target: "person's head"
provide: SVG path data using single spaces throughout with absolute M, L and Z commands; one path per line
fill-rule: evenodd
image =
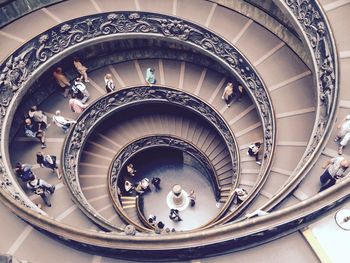
M 348 168 L 349 166 L 349 161 L 345 159 L 340 162 L 342 163 L 340 163 L 343 168 Z
M 17 170 L 21 170 L 22 168 L 22 164 L 19 162 L 17 162 L 15 168 L 16 172 Z
M 165 232 L 168 233 L 170 233 L 170 229 L 167 227 L 166 229 L 165 227 Z
M 158 228 L 163 229 L 165 225 L 164 224 L 162 221 L 159 221 L 157 224 Z
M 256 142 L 255 144 L 258 148 L 259 146 L 260 148 L 261 144 L 260 142 Z
M 80 59 L 78 57 L 74 57 L 74 62 L 80 62 Z
M 76 82 L 81 82 L 81 80 L 82 80 L 80 76 L 77 76 L 75 79 Z
M 55 114 L 57 115 L 61 115 L 61 114 L 60 110 L 56 110 Z
M 30 111 L 35 112 L 33 111 L 37 111 L 37 106 L 32 106 L 30 109 Z
M 156 71 L 152 68 L 149 69 L 151 73 L 154 73 Z
M 32 123 L 31 119 L 30 118 L 26 118 L 25 121 L 25 125 L 31 125 Z
M 244 195 L 248 194 L 247 193 L 247 191 L 245 189 L 237 188 L 236 191 L 239 196 Z
M 61 67 L 57 67 L 55 70 L 55 73 L 60 74 L 62 74 L 62 68 Z
M 108 74 L 105 75 L 105 78 L 110 80 L 111 78 L 112 80 L 112 75 L 108 73 Z

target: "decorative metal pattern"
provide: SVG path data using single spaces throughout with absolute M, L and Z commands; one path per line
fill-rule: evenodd
M 2 133 L 8 123 L 4 123 L 5 117 L 12 109 L 8 108 L 13 97 L 19 89 L 25 89 L 25 85 L 34 72 L 63 51 L 85 41 L 108 35 L 129 33 L 140 34 L 150 33 L 157 36 L 166 36 L 179 41 L 185 41 L 202 49 L 224 61 L 230 69 L 236 70 L 257 103 L 258 110 L 262 113 L 264 132 L 271 131 L 272 135 L 265 139 L 265 155 L 269 156 L 274 140 L 274 126 L 270 102 L 267 94 L 261 83 L 247 61 L 231 46 L 215 35 L 195 25 L 169 17 L 145 13 L 118 13 L 114 14 L 103 14 L 72 20 L 64 25 L 60 25 L 45 33 L 40 38 L 35 38 L 16 51 L 0 68 L 0 121 Z M 183 254 L 187 259 L 203 255 L 209 245 L 212 253 L 230 248 L 238 248 L 278 235 L 286 230 L 296 229 L 332 208 L 346 199 L 348 195 L 348 181 L 342 185 L 335 185 L 333 191 L 328 191 L 326 195 L 316 196 L 289 209 L 284 209 L 276 216 L 271 215 L 266 218 L 259 218 L 251 222 L 244 222 L 238 226 L 234 224 L 217 227 L 219 234 L 215 235 L 214 231 L 205 231 L 191 235 L 179 234 L 173 237 L 173 242 L 162 241 L 157 243 L 155 239 L 146 237 L 137 239 L 134 243 L 124 239 L 118 239 L 117 235 L 107 237 L 100 233 L 95 233 L 96 239 L 92 239 L 90 233 L 60 229 L 49 229 L 64 240 L 72 240 L 73 245 L 79 244 L 83 247 L 90 247 L 97 251 L 112 255 L 117 252 L 122 256 L 133 257 L 138 259 L 153 258 L 155 254 L 160 258 L 178 258 L 178 254 Z M 326 20 L 316 1 L 306 0 L 284 0 L 306 33 L 311 44 L 315 60 L 317 64 L 318 98 L 319 104 L 316 129 L 304 161 L 305 165 L 320 145 L 327 131 L 334 114 L 337 94 L 337 62 L 335 48 Z M 15 181 L 5 168 L 6 160 L 2 155 L 0 172 L 2 190 L 10 191 L 16 197 L 15 190 L 9 189 L 7 182 Z M 73 139 L 68 154 L 73 153 L 81 147 L 80 141 L 74 139 L 85 137 L 84 123 L 77 126 L 78 130 L 72 135 Z M 102 110 L 118 102 L 114 97 L 111 101 L 104 98 L 100 101 Z M 75 168 L 74 154 L 65 158 L 65 165 Z M 99 115 L 99 111 L 90 111 L 89 120 L 96 121 Z M 136 250 L 143 245 L 149 245 L 150 238 L 154 247 L 144 251 Z M 249 236 L 242 234 L 242 225 L 251 228 Z M 32 221 L 38 222 L 37 217 L 33 214 Z M 22 201 L 20 195 L 16 200 Z M 46 221 L 45 216 L 39 220 Z M 176 246 L 176 241 L 182 244 Z M 271 229 L 270 225 L 277 225 Z M 24 212 L 21 208 L 18 213 Z M 1 146 L 4 153 L 2 140 Z M 215 240 L 220 236 L 220 241 Z M 107 242 L 110 247 L 106 248 Z M 83 236 L 85 241 L 81 241 Z
M 138 139 L 132 142 L 122 149 L 115 157 L 110 167 L 109 182 L 108 184 L 110 196 L 114 203 L 114 205 L 118 212 L 120 213 L 119 209 L 122 209 L 120 200 L 118 198 L 115 193 L 118 193 L 118 180 L 121 172 L 123 168 L 130 159 L 138 153 L 146 149 L 154 147 L 168 147 L 177 149 L 190 155 L 197 159 L 204 168 L 208 175 L 208 179 L 212 185 L 214 194 L 218 202 L 220 195 L 220 187 L 217 179 L 215 170 L 207 156 L 194 146 L 190 143 L 182 139 L 173 136 L 165 135 L 156 135 L 154 136 L 149 136 Z M 131 224 L 135 224 L 131 219 L 123 218 Z
M 201 116 L 214 126 L 225 142 L 231 155 L 232 168 L 233 172 L 232 177 L 232 185 L 237 183 L 239 167 L 238 157 L 239 158 L 237 145 L 234 137 L 229 127 L 218 113 L 207 104 L 201 100 L 190 95 L 182 91 L 175 90 L 167 87 L 155 85 L 151 87 L 145 86 L 129 88 L 105 95 L 87 108 L 80 116 L 75 125 L 68 135 L 63 150 L 61 160 L 63 160 L 63 170 L 65 174 L 65 179 L 73 198 L 78 201 L 80 207 L 84 212 L 88 216 L 96 223 L 107 229 L 113 230 L 113 226 L 109 227 L 110 224 L 88 203 L 79 185 L 79 172 L 77 168 L 82 147 L 88 136 L 95 128 L 100 123 L 111 114 L 131 105 L 154 102 L 171 103 L 188 109 L 195 112 Z M 124 154 L 130 153 L 126 151 Z
M 109 186 L 117 190 L 117 184 L 120 173 L 122 169 L 130 158 L 136 154 L 148 148 L 164 146 L 177 149 L 183 152 L 185 152 L 191 155 L 199 161 L 204 166 L 206 171 L 210 174 L 212 183 L 213 185 L 215 181 L 216 174 L 212 165 L 209 159 L 198 149 L 190 143 L 182 139 L 167 135 L 157 135 L 153 136 L 148 136 L 137 140 L 129 144 L 118 153 L 111 165 L 112 165 L 111 175 L 109 181 Z M 215 193 L 218 191 L 219 185 L 216 184 L 214 192 Z
M 25 85 L 35 73 L 44 67 L 50 60 L 58 58 L 62 52 L 73 48 L 88 41 L 98 41 L 100 37 L 123 35 L 130 34 L 144 36 L 159 36 L 191 45 L 205 52 L 209 55 L 219 60 L 244 83 L 256 104 L 262 118 L 264 132 L 266 135 L 264 139 L 264 156 L 263 167 L 269 170 L 274 141 L 274 115 L 268 94 L 260 79 L 248 61 L 232 45 L 213 33 L 197 25 L 168 16 L 149 13 L 118 12 L 93 15 L 75 19 L 52 28 L 25 44 L 11 55 L 0 68 L 0 123 L 4 130 L 4 117 L 9 111 L 8 107 L 13 97 L 19 89 L 27 89 Z M 101 109 L 106 108 L 105 101 L 100 104 Z M 232 142 L 228 140 L 228 146 L 233 147 Z M 8 180 L 13 180 L 11 175 Z M 11 106 L 11 111 L 15 110 Z
M 285 3 L 294 15 L 302 28 L 310 44 L 314 57 L 314 61 L 319 79 L 318 80 L 318 87 L 319 91 L 318 96 L 319 111 L 317 123 L 307 151 L 303 159 L 298 168 L 300 170 L 310 158 L 317 147 L 323 139 L 330 121 L 334 114 L 336 102 L 337 102 L 337 86 L 336 75 L 337 63 L 335 47 L 333 44 L 330 30 L 327 27 L 327 23 L 318 4 L 314 1 L 308 0 L 301 1 L 293 0 L 285 0 Z

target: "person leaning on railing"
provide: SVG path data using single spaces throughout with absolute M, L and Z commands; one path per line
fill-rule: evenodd
M 321 168 L 326 169 L 320 178 L 320 183 L 321 181 L 322 186 L 319 191 L 320 192 L 334 185 L 338 179 L 342 178 L 347 175 L 349 166 L 349 161 L 344 158 L 344 157 L 339 156 L 331 159 L 326 162 Z

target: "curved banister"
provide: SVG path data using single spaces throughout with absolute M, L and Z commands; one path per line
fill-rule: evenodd
M 112 231 L 115 229 L 119 230 L 117 226 L 111 225 L 88 203 L 81 189 L 79 181 L 79 160 L 86 140 L 99 124 L 112 114 L 134 105 L 148 103 L 170 103 L 187 109 L 200 116 L 213 126 L 224 140 L 230 153 L 233 170 L 239 170 L 239 161 L 238 148 L 235 137 L 228 125 L 216 110 L 200 99 L 183 91 L 176 90 L 167 86 L 153 85 L 152 87 L 146 86 L 136 86 L 130 87 L 104 95 L 86 108 L 81 114 L 73 127 L 68 133 L 63 146 L 61 160 L 61 164 L 64 175 L 64 179 L 73 199 L 78 203 L 81 210 L 92 220 L 103 228 Z M 232 200 L 233 196 L 227 201 L 219 214 L 223 213 Z M 233 184 L 238 181 L 239 174 L 233 174 L 232 178 Z
M 147 219 L 145 218 L 143 210 L 143 205 L 144 199 L 142 197 L 138 196 L 136 196 L 136 209 L 139 220 L 149 229 L 154 229 L 155 227 L 149 223 Z
M 110 165 L 108 173 L 108 183 L 109 195 L 112 201 L 114 207 L 123 220 L 135 226 L 137 230 L 144 231 L 145 229 L 135 221 L 129 218 L 123 208 L 118 193 L 118 185 L 120 174 L 127 163 L 137 154 L 147 149 L 158 147 L 167 147 L 176 149 L 189 154 L 200 162 L 200 165 L 204 165 L 206 171 L 210 174 L 210 178 L 208 178 L 213 188 L 214 195 L 220 194 L 220 187 L 216 171 L 215 170 L 207 156 L 198 148 L 192 143 L 186 140 L 173 135 L 165 134 L 167 135 L 159 134 L 149 135 L 135 139 L 117 151 Z M 216 220 L 210 220 L 210 224 Z
M 3 80 L 0 84 L 7 101 L 11 101 L 14 94 L 19 93 L 22 97 L 30 81 L 29 77 L 33 77 L 35 72 L 39 74 L 46 64 L 50 64 L 52 59 L 72 52 L 85 42 L 90 43 L 103 39 L 112 35 L 117 36 L 136 35 L 153 37 L 156 35 L 193 46 L 222 63 L 227 69 L 244 83 L 262 117 L 263 128 L 265 133 L 264 146 L 264 155 L 267 159 L 267 164 L 271 163 L 274 146 L 275 130 L 273 109 L 267 92 L 260 78 L 245 57 L 228 42 L 211 32 L 195 24 L 172 18 L 168 16 L 149 13 L 142 13 L 121 12 L 94 15 L 75 19 L 57 26 L 34 39 L 20 48 L 4 63 L 5 67 L 1 69 Z M 264 158 L 261 174 L 265 174 L 257 185 L 262 185 L 271 165 L 265 165 Z M 12 72 L 16 72 L 17 79 L 12 79 Z M 14 109 L 11 105 L 9 115 L 13 114 Z M 59 38 L 52 38 L 53 34 Z M 5 155 L 7 150 L 3 149 Z M 237 180 L 234 185 L 238 184 Z

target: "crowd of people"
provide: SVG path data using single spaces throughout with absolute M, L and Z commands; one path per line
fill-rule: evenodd
M 74 57 L 73 64 L 79 75 L 72 80 L 68 78 L 61 67 L 57 67 L 53 73 L 54 80 L 55 79 L 65 98 L 69 98 L 69 107 L 74 113 L 81 114 L 88 105 L 87 103 L 90 99 L 90 94 L 85 83 L 90 82 L 87 72 L 88 68 L 84 66 L 78 57 Z M 320 192 L 334 185 L 338 179 L 345 177 L 349 172 L 349 161 L 342 157 L 344 147 L 346 147 L 350 139 L 350 115 L 347 115 L 340 123 L 337 127 L 337 134 L 334 141 L 338 143 L 338 152 L 339 156 L 333 158 L 326 162 L 323 166 L 324 171 L 320 178 L 321 185 Z M 46 139 L 46 133 L 51 124 L 49 122 L 48 114 L 41 110 L 34 104 L 26 114 L 24 120 L 24 132 L 27 137 L 36 138 L 40 143 L 42 149 L 47 148 Z M 29 164 L 23 164 L 19 162 L 15 168 L 16 176 L 26 185 L 27 189 L 40 196 L 48 206 L 52 206 L 47 196 L 54 193 L 56 187 L 48 183 L 44 180 L 39 178 L 32 172 L 33 166 Z M 129 180 L 125 180 L 124 184 L 124 188 L 127 193 L 134 193 L 141 195 L 152 191 L 151 185 L 157 193 L 161 189 L 160 185 L 161 179 L 157 177 L 153 177 L 150 181 L 148 178 L 143 178 L 134 183 Z M 222 98 L 229 108 L 234 102 L 241 100 L 245 93 L 245 91 L 241 85 L 237 83 L 228 82 L 223 91 Z M 44 154 L 43 152 L 37 152 L 37 163 L 43 168 L 51 169 L 56 175 L 59 180 L 62 178 L 56 162 L 56 156 Z M 75 121 L 62 116 L 60 109 L 56 111 L 52 118 L 52 122 L 66 134 Z M 253 142 L 248 147 L 247 155 L 254 158 L 257 164 L 261 166 L 261 160 L 259 160 L 259 154 L 262 144 L 261 142 Z M 234 203 L 238 205 L 242 203 L 248 196 L 248 192 L 242 188 L 236 188 L 234 191 Z M 107 73 L 104 78 L 106 93 L 114 92 L 116 89 L 111 73 Z M 156 83 L 155 68 L 147 68 L 145 75 L 145 83 L 150 86 Z M 149 217 L 149 222 L 160 234 L 164 229 L 164 222 L 156 220 L 156 216 Z M 178 209 L 170 209 L 169 218 L 176 222 L 182 221 Z M 133 164 L 129 163 L 127 167 L 127 172 L 130 177 L 137 177 L 137 172 Z M 188 196 L 190 200 L 190 204 L 193 208 L 197 199 L 193 189 Z

